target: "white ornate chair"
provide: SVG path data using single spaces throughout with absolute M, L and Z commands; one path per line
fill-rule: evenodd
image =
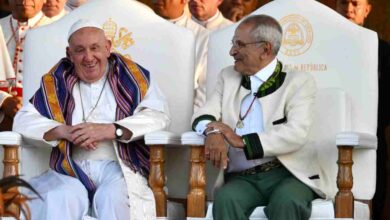
M 26 41 L 24 61 L 27 67 L 24 78 L 24 94 L 23 101 L 26 103 L 39 86 L 41 76 L 49 70 L 59 59 L 65 56 L 65 48 L 67 44 L 67 33 L 71 25 L 80 18 L 92 19 L 100 23 L 105 30 L 107 36 L 111 39 L 115 50 L 127 55 L 150 71 L 151 75 L 156 78 L 160 88 L 168 99 L 171 116 L 171 123 L 168 130 L 149 134 L 144 138 L 146 142 L 151 148 L 151 165 L 149 183 L 155 195 L 157 206 L 157 216 L 164 218 L 168 215 L 172 219 L 184 219 L 184 206 L 178 203 L 169 203 L 168 209 L 173 211 L 167 213 L 167 198 L 165 184 L 169 190 L 168 197 L 178 199 L 174 201 L 185 200 L 187 189 L 188 167 L 187 150 L 180 147 L 180 134 L 190 129 L 190 120 L 193 110 L 193 89 L 195 42 L 192 32 L 172 24 L 154 14 L 152 10 L 139 2 L 132 0 L 98 0 L 89 2 L 68 14 L 67 16 L 52 24 L 29 32 Z M 21 174 L 26 179 L 39 174 L 48 169 L 50 149 L 45 149 L 27 146 L 19 134 L 12 132 L 0 133 L 0 144 L 6 148 L 4 163 L 6 167 L 4 171 L 4 175 Z M 164 157 L 166 145 L 176 145 L 176 147 L 167 149 L 167 158 Z M 175 209 L 181 205 L 182 209 Z
M 328 198 L 313 200 L 311 219 L 324 219 L 345 218 L 370 219 L 370 206 L 375 190 L 376 150 L 377 90 L 377 36 L 375 32 L 363 28 L 354 24 L 327 7 L 313 0 L 276 0 L 260 8 L 251 14 L 267 14 L 274 17 L 281 23 L 284 34 L 282 46 L 278 56 L 284 65 L 284 70 L 307 71 L 315 77 L 318 89 L 315 110 L 315 119 L 308 143 L 303 147 L 314 149 L 313 159 L 317 164 L 319 172 L 319 179 L 314 181 L 326 194 Z M 188 145 L 201 156 L 190 165 L 197 169 L 192 169 L 188 199 L 188 219 L 212 219 L 211 203 L 213 194 L 213 187 L 218 171 L 204 163 L 203 148 L 203 138 L 192 132 L 182 134 L 182 143 Z M 229 54 L 230 44 L 237 23 L 222 30 L 212 33 L 209 41 L 207 83 L 207 95 L 211 95 L 218 74 L 223 67 L 234 64 Z M 252 214 L 250 219 L 266 219 L 262 207 L 258 207 Z

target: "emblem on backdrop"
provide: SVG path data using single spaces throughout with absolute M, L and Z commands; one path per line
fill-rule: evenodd
M 124 52 L 131 46 L 134 45 L 135 41 L 132 37 L 132 32 L 129 32 L 127 28 L 123 27 L 120 27 L 118 31 L 118 25 L 111 19 L 113 18 L 109 18 L 109 20 L 105 22 L 102 26 L 106 36 L 112 43 L 112 51 L 114 52 L 118 52 L 118 48 L 119 49 Z M 131 55 L 124 53 L 122 53 L 124 56 L 131 59 Z
M 307 19 L 300 15 L 296 14 L 292 14 L 284 17 L 279 21 L 282 27 L 283 31 L 283 38 L 281 47 L 280 51 L 287 56 L 296 56 L 300 55 L 304 53 L 309 49 L 312 44 L 313 40 L 313 30 L 311 25 Z

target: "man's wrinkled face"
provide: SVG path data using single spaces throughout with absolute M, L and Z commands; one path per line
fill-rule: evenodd
M 257 41 L 251 36 L 252 25 L 244 24 L 239 25 L 235 32 L 234 36 L 232 40 L 232 46 L 230 50 L 230 54 L 234 59 L 234 69 L 243 75 L 249 76 L 254 74 L 258 72 L 261 68 L 261 60 L 262 60 L 261 56 L 264 52 L 264 46 L 268 42 L 261 41 Z
M 13 18 L 14 18 L 20 21 L 25 21 L 33 17 L 38 14 L 41 10 L 46 0 L 9 0 L 10 9 L 12 13 Z
M 337 11 L 351 21 L 357 24 L 362 26 L 363 25 L 365 20 L 369 14 L 371 10 L 371 4 L 369 4 L 367 0 L 338 0 L 337 3 Z
M 153 9 L 155 12 L 157 14 L 164 18 L 169 19 L 173 19 L 178 17 L 182 14 L 184 10 L 185 0 L 152 0 L 153 5 Z
M 97 28 L 91 27 L 85 27 L 77 31 L 72 34 L 69 40 L 69 46 L 67 49 L 67 53 L 70 59 L 73 63 L 75 67 L 76 72 L 79 78 L 83 81 L 88 83 L 92 83 L 98 81 L 104 74 L 106 67 L 108 64 L 108 58 L 110 55 L 111 42 L 108 40 L 106 38 L 103 31 Z
M 222 2 L 222 0 L 190 0 L 189 3 L 189 9 L 192 15 L 197 19 L 201 21 L 205 21 L 215 15 L 218 9 L 218 7 Z
M 46 2 L 43 6 L 42 10 L 44 14 L 48 17 L 52 17 L 58 15 L 64 8 L 66 1 L 67 0 L 46 0 Z

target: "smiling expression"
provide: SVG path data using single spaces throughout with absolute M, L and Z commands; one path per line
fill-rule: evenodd
M 264 46 L 262 46 L 267 44 L 266 42 L 252 43 L 256 41 L 251 34 L 252 29 L 252 25 L 248 24 L 242 24 L 238 26 L 235 32 L 233 39 L 236 42 L 247 43 L 251 42 L 251 44 L 247 44 L 246 46 L 241 47 L 233 45 L 230 50 L 230 54 L 234 59 L 234 69 L 243 75 L 252 75 L 258 72 L 262 67 L 262 55 L 265 51 Z
M 75 67 L 76 72 L 79 78 L 83 81 L 88 83 L 92 83 L 98 81 L 104 74 L 106 67 L 108 64 L 108 58 L 110 55 L 111 42 L 105 38 L 104 31 L 97 28 L 91 27 L 85 27 L 75 32 L 70 36 L 69 43 L 69 47 L 67 47 L 67 53 L 70 59 L 73 63 Z

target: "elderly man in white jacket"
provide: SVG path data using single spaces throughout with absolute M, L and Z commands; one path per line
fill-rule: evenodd
M 313 180 L 318 178 L 319 171 L 316 166 L 312 166 L 312 150 L 304 147 L 307 141 L 313 119 L 313 113 L 314 103 L 317 91 L 314 78 L 308 73 L 284 72 L 282 64 L 276 57 L 280 47 L 283 34 L 280 24 L 272 17 L 265 15 L 254 15 L 244 19 L 235 30 L 230 51 L 230 55 L 235 59 L 234 66 L 229 66 L 223 69 L 219 75 L 214 92 L 203 107 L 193 115 L 193 128 L 200 134 L 205 135 L 205 157 L 217 167 L 226 169 L 224 185 L 216 192 L 213 205 L 213 220 L 225 220 L 248 219 L 255 207 L 260 206 L 266 206 L 264 212 L 268 219 L 277 220 L 302 220 L 310 218 L 312 200 L 324 194 Z
M 83 219 L 89 214 L 98 219 L 155 219 L 155 203 L 153 194 L 147 183 L 147 178 L 149 171 L 149 149 L 140 138 L 146 133 L 167 127 L 170 121 L 166 100 L 146 69 L 118 54 L 110 53 L 111 42 L 105 38 L 104 32 L 99 25 L 87 20 L 79 20 L 70 28 L 68 40 L 67 58 L 63 58 L 49 73 L 43 76 L 41 86 L 32 98 L 15 117 L 14 130 L 21 133 L 26 140 L 42 147 L 51 147 L 50 170 L 29 181 L 43 197 L 43 201 L 38 199 L 30 201 L 32 219 L 56 219 L 60 213 L 61 219 Z

